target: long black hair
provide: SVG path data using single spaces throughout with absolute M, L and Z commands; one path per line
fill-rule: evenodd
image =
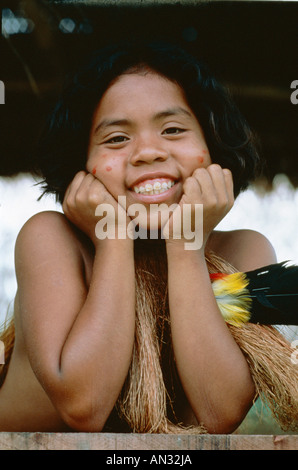
M 43 177 L 43 192 L 55 193 L 58 201 L 62 203 L 67 186 L 78 171 L 85 170 L 89 137 L 93 114 L 102 96 L 113 80 L 127 71 L 142 66 L 146 66 L 178 84 L 183 90 L 189 105 L 196 116 L 203 130 L 212 161 L 230 169 L 233 173 L 235 197 L 255 178 L 260 168 L 260 160 L 254 135 L 227 91 L 210 72 L 207 66 L 176 45 L 161 43 L 125 43 L 112 45 L 94 53 L 84 65 L 67 79 L 59 100 L 50 116 L 38 146 L 36 155 L 35 166 L 37 173 Z

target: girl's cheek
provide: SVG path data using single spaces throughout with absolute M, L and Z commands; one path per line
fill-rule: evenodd
M 110 166 L 105 166 L 104 169 L 106 172 L 110 172 L 112 171 L 112 167 Z M 92 170 L 92 175 L 94 175 L 95 176 L 97 172 L 97 165 L 95 165 Z
M 93 176 L 98 176 L 104 177 L 104 175 L 108 174 L 113 172 L 113 170 L 116 170 L 122 167 L 123 163 L 125 164 L 127 155 L 125 154 L 118 154 L 117 157 L 112 157 L 110 158 L 108 154 L 102 154 L 100 157 L 100 161 L 97 159 L 96 165 L 95 162 L 90 162 L 89 166 L 87 166 L 89 172 L 91 172 Z
M 199 165 L 199 166 L 203 166 L 205 167 L 209 166 L 212 162 L 211 163 L 211 158 L 208 149 L 202 149 L 202 150 L 199 155 L 197 160 Z

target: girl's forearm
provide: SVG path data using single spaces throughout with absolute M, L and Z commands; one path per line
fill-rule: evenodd
M 169 294 L 169 303 L 174 353 L 178 371 L 182 384 L 191 406 L 199 422 L 204 423 L 209 432 L 231 432 L 243 418 L 248 410 L 254 395 L 254 388 L 247 363 L 229 331 L 220 313 L 213 293 L 203 251 L 185 251 L 183 243 L 169 242 L 167 246 Z
M 135 298 L 133 242 L 129 240 L 105 240 L 97 247 L 94 262 L 92 280 L 87 298 L 76 318 L 61 353 L 59 375 L 61 384 L 67 384 L 67 388 L 72 391 L 73 403 L 69 401 L 71 411 L 73 406 L 73 415 L 80 419 L 80 406 L 83 420 L 88 414 L 94 423 L 105 422 L 119 395 L 129 368 L 134 340 L 135 318 Z M 63 398 L 63 413 L 67 397 Z M 72 411 L 66 413 L 71 415 Z

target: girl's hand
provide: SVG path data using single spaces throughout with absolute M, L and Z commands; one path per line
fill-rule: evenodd
M 113 220 L 110 222 L 115 224 L 117 236 L 117 224 L 119 215 L 119 211 L 123 211 L 121 219 L 125 221 L 125 230 L 129 220 L 130 220 L 122 207 L 117 202 L 100 181 L 91 174 L 84 171 L 80 171 L 75 176 L 66 191 L 62 207 L 65 214 L 68 219 L 88 236 L 95 245 L 100 241 L 96 235 L 96 225 L 99 221 L 99 217 L 96 213 L 96 208 L 101 204 L 107 204 L 113 208 Z
M 183 213 L 183 208 L 184 204 L 191 205 L 190 218 L 191 216 L 191 224 L 188 224 L 192 231 L 199 225 L 201 230 L 203 223 L 203 235 L 202 246 L 204 249 L 209 236 L 218 223 L 222 220 L 232 207 L 234 203 L 233 182 L 231 171 L 227 169 L 223 169 L 217 164 L 212 164 L 206 168 L 199 168 L 195 170 L 191 177 L 186 179 L 183 187 L 184 193 L 180 201 L 179 206 L 182 219 Z M 195 204 L 203 204 L 203 220 L 195 222 Z M 173 220 L 174 212 L 169 220 L 167 229 L 170 236 L 173 231 Z M 181 238 L 184 242 L 188 239 L 185 232 L 186 226 L 182 227 L 182 223 Z M 171 235 L 167 240 L 172 241 Z M 177 230 L 175 230 L 176 235 L 177 237 Z

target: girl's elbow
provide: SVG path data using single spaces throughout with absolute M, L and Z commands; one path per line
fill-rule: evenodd
M 104 420 L 92 417 L 93 416 L 88 416 L 76 414 L 65 414 L 61 415 L 64 422 L 71 430 L 79 432 L 102 432 L 105 422 Z
M 227 407 L 224 409 L 215 411 L 215 410 L 209 409 L 210 411 L 205 417 L 202 423 L 206 429 L 208 433 L 213 434 L 230 434 L 236 431 L 236 430 L 241 424 L 245 418 L 251 406 L 251 404 L 248 406 L 243 406 L 239 403 L 238 405 Z
M 73 403 L 60 407 L 59 412 L 62 419 L 68 427 L 75 431 L 82 432 L 102 432 L 109 415 L 106 408 L 106 410 L 97 409 L 93 406 L 89 406 L 86 404 Z
M 216 418 L 218 419 L 212 419 L 208 420 L 207 419 L 205 423 L 203 423 L 206 429 L 209 434 L 232 434 L 240 425 L 244 418 L 244 417 L 238 418 L 240 417 L 234 416 L 236 417 L 230 416 L 227 417 L 225 416 L 221 417 Z
M 239 416 L 229 416 L 227 419 L 226 417 L 221 420 L 219 420 L 211 425 L 209 430 L 207 431 L 211 434 L 231 434 L 236 431 L 236 430 L 240 425 L 242 422 L 244 418 L 244 416 L 239 418 Z

